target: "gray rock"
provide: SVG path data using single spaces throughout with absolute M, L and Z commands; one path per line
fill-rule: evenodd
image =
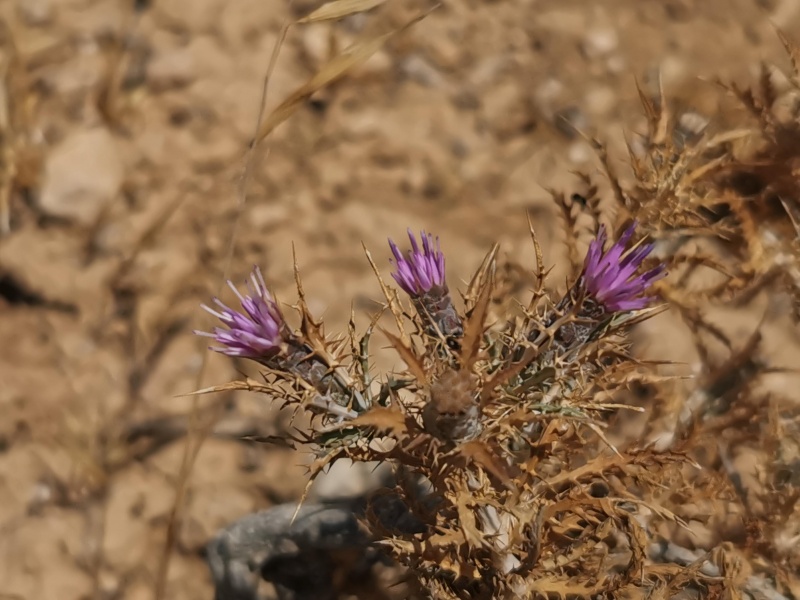
M 258 589 L 259 577 L 273 584 L 281 600 L 334 600 L 336 596 L 333 581 L 335 555 L 350 551 L 360 559 L 360 564 L 352 565 L 354 569 L 366 573 L 378 556 L 368 548 L 369 540 L 360 527 L 352 509 L 345 505 L 303 504 L 295 521 L 291 522 L 297 504 L 289 503 L 246 516 L 220 532 L 207 546 L 207 559 L 216 587 L 215 600 L 259 600 Z

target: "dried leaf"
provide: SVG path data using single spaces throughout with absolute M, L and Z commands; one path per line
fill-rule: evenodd
M 459 515 L 458 524 L 465 538 L 467 545 L 472 548 L 480 548 L 488 545 L 485 536 L 477 526 L 477 520 L 473 511 L 470 505 L 474 504 L 474 500 L 468 491 L 461 490 L 456 493 L 455 504 Z
M 269 114 L 263 122 L 256 138 L 257 141 L 261 141 L 293 114 L 315 93 L 326 86 L 340 79 L 349 71 L 365 62 L 391 38 L 409 28 L 424 18 L 434 9 L 430 9 L 414 18 L 402 26 L 392 31 L 354 43 L 327 63 L 309 80 L 294 91 Z
M 488 447 L 486 443 L 479 440 L 472 440 L 459 445 L 457 449 L 458 453 L 465 457 L 474 461 L 484 468 L 508 488 L 513 490 L 515 487 L 512 475 L 508 466 Z
M 422 363 L 410 347 L 404 344 L 402 340 L 380 327 L 380 330 L 387 338 L 398 353 L 400 357 L 406 364 L 410 372 L 420 384 L 425 384 L 428 379 L 425 369 Z
M 316 354 L 328 362 L 329 365 L 335 364 L 334 357 L 330 355 L 326 341 L 322 321 L 316 321 L 308 308 L 305 295 L 300 276 L 294 244 L 292 245 L 293 265 L 293 270 L 298 296 L 297 308 L 301 316 L 301 331 L 305 339 Z
M 308 481 L 304 488 L 290 523 L 293 524 L 299 513 L 302 506 L 305 501 L 316 478 L 326 466 L 330 465 L 340 458 L 347 458 L 347 453 L 345 448 L 336 448 L 324 456 L 315 460 L 309 467 L 310 476 Z
M 489 252 L 485 256 L 480 266 L 471 279 L 466 292 L 463 297 L 467 312 L 471 310 L 477 302 L 482 289 L 485 287 L 489 270 L 494 271 L 497 253 L 499 249 L 499 245 L 495 244 Z
M 231 391 L 247 391 L 261 393 L 270 393 L 273 389 L 265 384 L 248 378 L 245 380 L 240 380 L 205 388 L 184 394 L 180 394 L 175 397 L 180 397 L 201 395 Z
M 464 368 L 470 369 L 478 357 L 485 330 L 485 324 L 492 292 L 494 285 L 495 264 L 492 260 L 485 276 L 484 281 L 475 305 L 468 315 L 464 328 L 464 333 L 459 358 Z
M 779 38 L 790 57 L 793 69 L 793 76 L 791 79 L 795 86 L 800 87 L 800 46 L 795 41 L 791 39 L 780 29 L 775 29 Z
M 529 230 L 534 248 L 536 263 L 535 270 L 539 283 L 539 288 L 542 288 L 544 279 L 547 273 L 544 267 L 543 251 L 540 245 L 534 229 L 531 212 L 530 211 L 527 215 Z
M 387 0 L 335 0 L 326 3 L 305 17 L 301 18 L 297 22 L 302 24 L 328 20 L 340 19 L 350 15 L 368 11 L 384 3 Z
M 400 410 L 393 405 L 390 407 L 374 407 L 343 425 L 343 427 L 352 427 L 356 426 L 373 427 L 383 434 L 387 434 L 399 439 L 407 436 L 409 424 L 407 416 Z

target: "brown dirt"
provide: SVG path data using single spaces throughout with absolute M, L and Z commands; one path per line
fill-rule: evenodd
M 4 127 L 1 182 L 16 167 L 10 230 L 0 243 L 0 599 L 151 598 L 186 439 L 183 435 L 193 400 L 178 395 L 239 376 L 229 361 L 211 355 L 200 378 L 205 346 L 190 330 L 210 325 L 199 306 L 219 289 L 224 272 L 238 283 L 256 262 L 284 302 L 294 298 L 291 254 L 294 243 L 312 309 L 337 330 L 344 328 L 352 299 L 378 298 L 380 291 L 359 246 L 362 240 L 388 274 L 386 237 L 403 238 L 406 226 L 434 231 L 442 237 L 452 281 L 467 278 L 493 241 L 522 263 L 533 264 L 524 213 L 531 210 L 558 283 L 566 273 L 560 232 L 547 187 L 573 192 L 576 168 L 597 173 L 589 145 L 566 126 L 564 118 L 607 141 L 623 165 L 624 141 L 644 126 L 634 80 L 652 88 L 659 68 L 669 103 L 712 117 L 712 127 L 733 122 L 738 112 L 713 79 L 751 83 L 761 61 L 788 63 L 773 26 L 800 35 L 800 5 L 790 0 L 451 1 L 396 39 L 344 80 L 317 94 L 257 151 L 244 205 L 236 198 L 243 157 L 254 130 L 263 77 L 281 25 L 317 7 L 317 1 L 162 0 L 134 13 L 116 0 L 7 0 L 0 8 L 7 27 L 0 64 L 13 57 L 1 83 L 11 109 L 11 128 Z M 260 398 L 237 393 L 202 407 L 226 406 L 216 431 L 197 456 L 171 566 L 166 598 L 211 598 L 211 584 L 200 550 L 218 528 L 253 510 L 297 497 L 306 479 L 298 457 L 228 439 L 242 433 L 274 433 L 282 424 Z M 290 31 L 270 84 L 268 106 L 274 106 L 317 70 L 331 50 L 388 24 L 398 25 L 424 7 L 419 1 L 391 0 L 380 10 L 340 22 L 298 26 Z M 686 359 L 685 336 L 666 317 L 641 328 L 648 356 Z M 767 326 L 767 351 L 780 363 L 792 364 L 795 338 L 778 315 Z M 720 315 L 743 340 L 761 316 Z M 235 254 L 228 270 L 225 257 L 232 242 Z

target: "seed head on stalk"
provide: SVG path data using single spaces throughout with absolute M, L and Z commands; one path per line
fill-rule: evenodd
M 282 316 L 264 281 L 260 268 L 255 267 L 247 283 L 248 294 L 243 295 L 229 279 L 228 285 L 240 300 L 242 313 L 229 307 L 218 298 L 212 300 L 219 308 L 219 311 L 204 304 L 202 306 L 207 312 L 218 318 L 227 327 L 215 327 L 213 332 L 193 331 L 198 335 L 211 338 L 221 345 L 209 347 L 210 349 L 232 357 L 248 358 L 261 362 L 269 362 L 280 353 L 286 326 Z
M 666 267 L 663 263 L 641 273 L 641 266 L 653 249 L 652 242 L 628 246 L 637 226 L 637 221 L 633 221 L 616 242 L 605 250 L 608 237 L 605 227 L 601 226 L 596 238 L 590 243 L 581 273 L 576 282 L 556 306 L 556 310 L 549 320 L 548 325 L 553 323 L 562 315 L 574 310 L 574 318 L 559 328 L 554 335 L 555 348 L 564 351 L 575 348 L 589 339 L 593 331 L 610 317 L 619 313 L 627 313 L 645 308 L 652 299 L 648 294 L 650 285 L 666 275 Z M 529 334 L 529 339 L 535 338 L 539 332 L 535 330 Z
M 441 250 L 438 239 L 421 231 L 422 248 L 421 250 L 412 231 L 407 229 L 412 249 L 404 255 L 390 238 L 389 245 L 394 256 L 396 269 L 392 276 L 398 284 L 411 298 L 421 317 L 428 320 L 433 327 L 433 333 L 441 333 L 451 345 L 458 345 L 457 341 L 463 334 L 463 325 L 450 296 L 445 276 L 445 257 Z
M 643 262 L 653 250 L 653 243 L 637 245 L 631 248 L 626 248 L 638 225 L 635 220 L 625 231 L 617 242 L 612 245 L 607 251 L 603 250 L 607 240 L 605 226 L 601 227 L 596 239 L 591 242 L 584 264 L 582 277 L 587 293 L 609 313 L 637 310 L 646 307 L 651 299 L 646 295 L 651 284 L 666 275 L 665 265 L 661 264 L 643 273 L 638 273 Z
M 260 269 L 255 266 L 247 283 L 247 294 L 242 294 L 230 280 L 228 284 L 240 301 L 242 312 L 232 309 L 217 298 L 213 299 L 219 310 L 203 305 L 204 310 L 220 319 L 224 326 L 214 328 L 213 332 L 193 331 L 198 335 L 214 339 L 220 345 L 209 348 L 228 356 L 251 359 L 276 371 L 300 378 L 312 386 L 324 397 L 331 397 L 336 404 L 343 406 L 349 405 L 352 393 L 336 374 L 329 363 L 313 351 L 310 344 L 290 331 L 273 297 L 267 287 Z

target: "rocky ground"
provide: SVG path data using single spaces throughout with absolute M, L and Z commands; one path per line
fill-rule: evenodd
M 0 6 L 0 215 L 0 319 L 0 599 L 152 598 L 189 431 L 209 421 L 214 429 L 195 459 L 168 572 L 166 597 L 176 600 L 212 597 L 211 581 L 201 552 L 218 528 L 249 512 L 298 497 L 306 481 L 301 456 L 236 438 L 277 433 L 286 422 L 260 398 L 237 392 L 200 405 L 188 420 L 195 400 L 181 394 L 238 377 L 232 362 L 210 355 L 190 330 L 210 326 L 199 305 L 219 290 L 226 275 L 238 282 L 258 263 L 280 299 L 291 303 L 293 244 L 312 310 L 334 330 L 344 330 L 352 299 L 365 308 L 381 292 L 360 247 L 363 240 L 388 276 L 386 237 L 402 238 L 408 225 L 441 235 L 452 282 L 467 279 L 493 241 L 520 263 L 532 264 L 525 212 L 531 212 L 559 284 L 566 273 L 559 227 L 548 187 L 570 193 L 579 186 L 574 170 L 598 173 L 592 149 L 575 128 L 605 140 L 623 166 L 625 142 L 645 125 L 635 83 L 652 90 L 660 77 L 670 105 L 711 119 L 711 127 L 727 126 L 741 115 L 715 80 L 752 83 L 761 63 L 789 64 L 774 27 L 800 37 L 800 4 L 792 0 L 519 0 L 514 2 L 448 1 L 412 28 L 394 37 L 367 62 L 310 99 L 258 149 L 241 193 L 244 158 L 255 128 L 265 71 L 282 26 L 312 11 L 320 2 L 269 0 L 5 0 Z M 299 24 L 289 29 L 268 88 L 268 111 L 312 76 L 332 54 L 355 40 L 398 26 L 429 6 L 418 0 L 389 0 L 378 9 L 334 23 Z M 313 491 L 318 498 L 348 495 L 369 484 L 367 471 L 345 468 Z M 681 333 L 653 324 L 646 352 L 666 359 L 681 353 Z M 766 344 L 781 361 L 792 364 L 788 346 L 779 341 Z

